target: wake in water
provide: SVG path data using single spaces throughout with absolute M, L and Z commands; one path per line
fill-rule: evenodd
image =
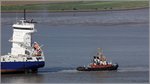
M 149 71 L 149 68 L 147 67 L 126 67 L 124 68 L 120 68 L 116 71 L 121 72 L 130 72 L 141 71 L 145 72 L 143 71 Z
M 72 71 L 76 71 L 75 68 L 69 67 L 53 67 L 51 68 L 47 68 L 39 69 L 39 72 L 65 72 Z
M 51 68 L 48 68 L 40 69 L 39 72 L 42 73 L 57 72 L 60 73 L 62 72 L 67 73 L 82 72 L 80 71 L 78 71 L 74 68 L 70 67 L 55 67 Z M 139 72 L 142 72 L 149 71 L 149 68 L 147 67 L 123 67 L 121 68 L 117 69 L 119 70 L 115 70 L 115 72 L 137 72 L 135 71 Z M 95 71 L 96 72 L 108 72 L 108 71 Z M 89 72 L 93 72 L 93 71 L 89 71 Z M 110 70 L 109 73 L 110 72 L 111 72 Z M 86 70 L 86 72 L 87 72 L 87 71 Z

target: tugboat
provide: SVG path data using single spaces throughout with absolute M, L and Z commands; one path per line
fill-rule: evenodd
M 90 63 L 86 68 L 85 66 L 77 67 L 76 70 L 81 71 L 103 71 L 108 70 L 106 71 L 113 70 L 117 70 L 118 66 L 119 67 L 117 63 L 113 64 L 110 62 L 106 61 L 106 57 L 103 55 L 102 50 L 101 48 L 98 48 L 98 51 L 97 56 L 93 56 L 93 63 Z
M 34 26 L 36 22 L 33 22 L 33 20 L 29 21 L 26 20 L 26 12 L 24 9 L 24 19 L 19 20 L 19 21 L 12 25 L 13 29 L 13 35 L 11 39 L 8 41 L 12 42 L 12 44 L 11 53 L 9 53 L 6 55 L 1 56 L 1 73 L 6 73 L 23 72 L 37 72 L 38 70 L 38 68 L 44 67 L 45 63 L 44 54 L 42 50 L 40 45 L 36 42 L 33 42 L 32 39 L 32 34 L 37 31 L 36 30 L 34 27 Z

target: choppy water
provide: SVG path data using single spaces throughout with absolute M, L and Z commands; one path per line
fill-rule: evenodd
M 45 54 L 46 64 L 44 68 L 39 69 L 39 73 L 35 74 L 3 74 L 1 79 L 2 83 L 17 83 L 21 82 L 30 83 L 119 83 L 148 83 L 149 79 L 149 46 L 149 26 L 148 24 L 149 20 L 148 9 L 140 9 L 138 10 L 114 11 L 92 12 L 75 12 L 53 13 L 29 13 L 28 16 L 30 18 L 34 18 L 38 23 L 36 26 L 38 32 L 33 35 L 33 40 L 37 41 L 44 45 L 43 50 Z M 79 72 L 74 69 L 79 66 L 86 65 L 91 62 L 92 56 L 96 54 L 96 49 L 99 47 L 103 48 L 104 54 L 109 60 L 115 63 L 116 61 L 119 65 L 118 71 L 112 71 L 90 72 Z M 8 41 L 12 34 L 12 30 L 11 26 L 17 18 L 22 17 L 22 14 L 12 13 L 2 13 L 2 27 L 1 31 L 2 35 L 2 54 L 6 54 L 10 51 L 11 45 Z

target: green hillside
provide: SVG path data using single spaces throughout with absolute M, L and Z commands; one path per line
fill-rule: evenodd
M 20 11 L 24 9 L 26 9 L 30 11 L 41 10 L 47 10 L 51 12 L 52 11 L 91 11 L 106 10 L 114 10 L 127 9 L 131 9 L 142 8 L 149 7 L 149 2 L 147 1 L 75 1 L 73 2 L 65 2 L 49 3 L 45 3 L 40 4 L 40 3 L 35 4 L 31 4 L 15 5 L 4 5 L 2 4 L 1 8 L 2 12 L 5 11 Z

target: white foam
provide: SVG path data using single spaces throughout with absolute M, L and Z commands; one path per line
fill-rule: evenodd
M 63 70 L 58 72 L 72 72 L 70 73 L 74 72 L 77 72 L 77 70 L 73 69 L 75 70 Z

